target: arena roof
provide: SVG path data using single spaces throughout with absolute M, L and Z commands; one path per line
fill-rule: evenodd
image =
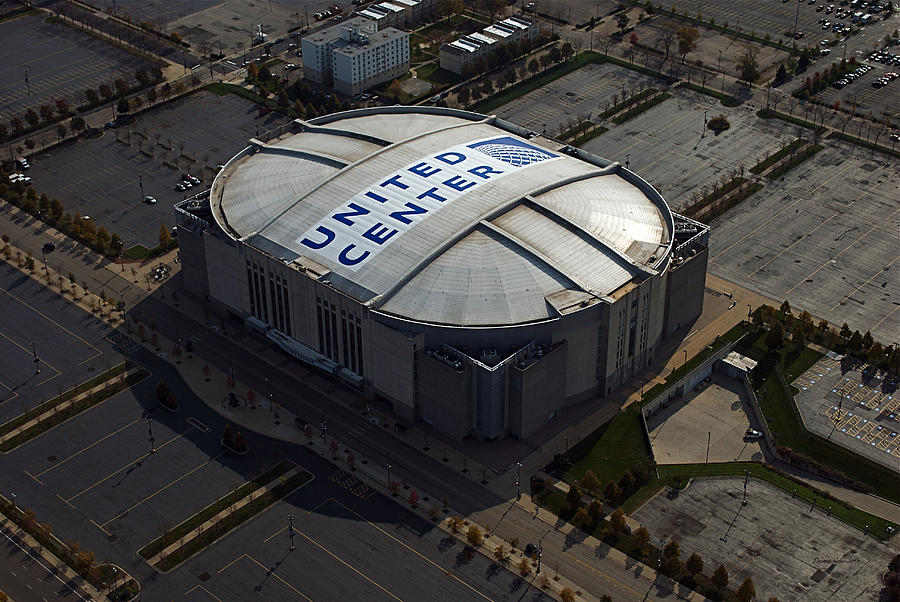
M 256 140 L 223 168 L 212 185 L 211 206 L 217 223 L 230 235 L 300 269 L 381 312 L 410 321 L 459 326 L 499 326 L 546 320 L 613 297 L 628 284 L 654 275 L 665 266 L 671 249 L 673 217 L 660 195 L 642 179 L 618 165 L 543 138 L 497 118 L 447 108 L 398 106 L 355 110 L 298 123 L 298 131 L 265 143 Z

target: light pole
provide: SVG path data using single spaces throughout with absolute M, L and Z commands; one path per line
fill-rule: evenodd
M 144 191 L 142 183 L 142 173 L 139 172 L 139 185 L 140 189 L 141 199 L 142 201 L 144 198 Z
M 28 69 L 26 66 L 24 69 L 24 77 L 27 88 L 27 94 L 29 95 L 31 94 L 30 89 L 30 83 L 28 75 Z
M 630 164 L 630 153 L 627 153 L 626 156 L 625 165 L 626 169 L 628 169 Z
M 747 305 L 748 309 L 748 320 L 749 322 L 752 316 L 752 305 L 750 304 Z
M 709 455 L 710 444 L 711 436 L 711 432 L 708 431 L 708 439 L 706 453 L 706 458 L 705 465 L 708 465 Z
M 152 432 L 152 418 L 148 417 L 147 419 L 148 431 L 149 441 L 151 448 L 151 453 L 155 453 L 156 449 L 155 448 L 155 439 Z
M 272 412 L 273 408 L 273 397 L 270 386 L 270 379 L 265 377 L 265 381 L 267 390 L 267 394 L 269 405 L 269 411 Z
M 517 495 L 516 497 L 517 501 L 521 499 L 520 478 L 520 471 L 522 466 L 521 462 L 517 461 L 516 466 L 517 471 L 516 474 L 516 485 Z
M 327 428 L 327 424 L 325 419 L 323 415 L 320 429 L 321 427 L 321 435 L 323 443 L 323 445 L 327 443 L 326 432 Z
M 744 470 L 745 474 L 745 479 L 743 491 L 743 495 L 741 503 L 741 505 L 746 505 L 747 501 L 746 498 L 748 481 L 749 477 L 749 470 L 746 469 Z
M 38 356 L 36 352 L 36 346 L 34 341 L 32 341 L 31 344 L 33 355 L 33 361 L 35 365 L 35 374 L 40 374 L 41 370 L 40 369 L 39 360 Z
M 703 124 L 703 128 L 701 134 L 701 138 L 705 138 L 705 132 L 707 125 L 707 120 L 708 110 L 704 110 Z
M 289 526 L 290 550 L 291 551 L 295 551 L 294 539 L 293 518 L 294 520 L 293 514 L 288 514 Z
M 387 474 L 387 482 L 389 485 L 391 481 L 391 477 L 390 473 L 392 466 L 391 467 L 390 457 L 388 453 L 387 458 L 387 460 L 385 468 L 386 468 Z
M 718 67 L 718 69 L 722 75 L 722 92 L 724 95 L 724 88 L 725 80 L 724 73 L 721 68 L 721 63 L 722 51 L 720 48 L 719 52 Z
M 542 545 L 540 541 L 538 542 L 537 559 L 537 567 L 536 574 L 540 574 L 541 570 L 542 550 Z
M 685 349 L 683 350 L 684 356 L 683 369 L 686 365 L 687 357 L 687 350 Z

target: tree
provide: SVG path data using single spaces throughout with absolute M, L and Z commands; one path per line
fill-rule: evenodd
M 751 578 L 749 576 L 743 580 L 736 593 L 736 599 L 740 602 L 750 602 L 756 595 L 754 584 Z
M 575 602 L 575 594 L 573 590 L 568 587 L 564 587 L 559 593 L 560 598 L 561 602 Z
M 62 141 L 65 137 L 67 133 L 67 129 L 64 124 L 59 124 L 56 129 L 56 131 L 59 141 Z
M 419 500 L 419 496 L 415 489 L 410 491 L 408 499 L 410 506 L 414 508 L 416 507 Z
M 457 102 L 464 107 L 468 104 L 471 96 L 469 87 L 465 86 L 457 90 Z
M 98 104 L 100 100 L 98 95 L 96 91 L 92 88 L 85 89 L 85 95 L 87 99 L 89 105 L 94 105 Z
M 528 62 L 526 66 L 527 71 L 532 75 L 536 74 L 540 68 L 536 59 L 532 58 Z
M 663 558 L 680 558 L 680 546 L 676 540 L 671 540 L 663 549 Z
M 724 588 L 728 584 L 729 578 L 727 569 L 721 564 L 716 568 L 711 578 L 713 585 L 720 589 Z
M 780 323 L 775 323 L 769 330 L 765 340 L 767 348 L 771 351 L 781 348 L 784 344 L 784 333 L 783 328 Z
M 471 525 L 468 529 L 466 533 L 466 537 L 468 542 L 474 547 L 479 548 L 483 541 L 483 536 L 482 532 L 479 527 L 475 525 Z
M 580 482 L 581 487 L 588 491 L 592 492 L 596 490 L 600 487 L 600 482 L 596 475 L 592 470 L 588 469 L 583 476 Z
M 160 228 L 158 239 L 159 245 L 162 248 L 166 248 L 172 243 L 172 238 L 168 227 L 164 223 Z
M 787 77 L 788 77 L 786 69 L 784 65 L 785 64 L 781 64 L 776 72 L 775 81 L 776 85 L 786 81 Z
M 680 576 L 684 569 L 682 561 L 677 557 L 673 556 L 665 559 L 664 564 L 665 570 L 668 575 L 676 579 Z
M 618 507 L 611 515 L 609 520 L 612 530 L 617 533 L 621 533 L 625 531 L 626 527 L 626 522 L 625 517 L 623 511 Z
M 530 573 L 531 569 L 530 565 L 527 559 L 523 557 L 520 561 L 517 566 L 520 576 L 524 578 Z
M 650 539 L 650 532 L 644 527 L 642 526 L 635 530 L 633 534 L 640 544 L 642 546 L 646 545 Z
M 494 550 L 494 555 L 498 562 L 504 562 L 507 557 L 507 552 L 503 544 L 497 546 Z
M 55 100 L 56 109 L 59 116 L 63 118 L 69 115 L 70 111 L 70 106 L 68 102 L 64 98 L 60 98 Z
M 40 118 L 36 111 L 35 112 L 33 108 L 29 108 L 25 114 L 25 121 L 33 128 L 37 127 L 40 122 Z
M 574 55 L 574 49 L 570 42 L 566 41 L 567 42 L 563 43 L 560 49 L 560 52 L 564 60 L 567 60 Z
M 118 95 L 123 97 L 128 91 L 129 87 L 126 81 L 122 78 L 118 78 L 114 81 L 114 85 Z
M 629 44 L 635 47 L 638 43 L 638 39 L 639 39 L 636 33 L 632 31 L 632 33 L 629 37 Z
M 226 424 L 224 429 L 223 434 L 222 440 L 225 445 L 231 446 L 234 441 L 234 437 L 233 432 L 229 424 Z
M 146 98 L 151 107 L 155 103 L 158 97 L 158 94 L 155 88 L 151 87 L 146 93 Z
M 664 56 L 664 60 L 668 60 L 671 46 L 673 42 L 676 37 L 676 31 L 668 26 L 664 26 L 660 31 L 661 41 L 663 45 L 665 54 Z
M 259 67 L 255 61 L 251 61 L 247 68 L 248 76 L 247 74 L 247 79 L 251 81 L 256 81 L 259 76 Z
M 75 133 L 79 132 L 84 129 L 86 125 L 84 120 L 81 116 L 76 116 L 71 120 L 70 125 L 70 129 Z
M 116 106 L 116 110 L 121 114 L 128 114 L 130 107 L 130 105 L 127 99 L 123 97 L 118 102 Z
M 456 534 L 460 531 L 463 520 L 459 517 L 451 517 L 447 519 L 447 526 L 451 533 Z
M 620 479 L 618 483 L 622 493 L 628 495 L 634 487 L 635 481 L 630 471 L 626 471 Z
M 698 553 L 693 553 L 689 558 L 686 564 L 686 568 L 691 575 L 696 575 L 702 573 L 703 569 L 703 562 L 701 557 Z
M 600 520 L 602 516 L 603 508 L 602 504 L 596 500 L 592 500 L 588 506 L 587 511 L 592 523 L 597 524 Z
M 676 36 L 678 44 L 678 51 L 681 56 L 681 64 L 685 63 L 686 57 L 689 53 L 694 51 L 697 46 L 697 42 L 700 37 L 700 33 L 696 28 L 687 26 L 678 29 L 676 32 Z
M 852 333 L 847 323 L 843 323 L 839 333 L 840 337 L 846 340 L 851 337 Z
M 107 84 L 103 83 L 99 87 L 100 94 L 104 100 L 109 100 L 112 96 L 112 91 L 111 87 Z
M 604 492 L 604 497 L 608 502 L 612 503 L 619 498 L 621 492 L 616 481 L 610 481 L 606 486 Z
M 624 33 L 624 31 L 627 27 L 630 19 L 627 13 L 624 11 L 619 13 L 616 17 L 616 23 L 619 30 L 620 35 Z
M 400 81 L 395 78 L 391 83 L 388 88 L 388 93 L 396 99 L 399 98 L 402 92 L 402 85 Z
M 232 447 L 233 447 L 235 451 L 241 452 L 246 451 L 247 447 L 246 439 L 241 432 L 237 432 L 234 437 L 233 443 Z
M 591 520 L 589 515 L 587 511 L 582 507 L 577 509 L 572 519 L 573 524 L 580 529 L 585 529 L 591 524 Z
M 582 493 L 579 487 L 573 485 L 569 489 L 566 496 L 567 502 L 569 507 L 573 510 L 577 509 L 581 503 Z
M 740 74 L 740 79 L 744 81 L 749 85 L 755 82 L 760 77 L 759 66 L 756 50 L 752 47 L 748 45 L 745 50 L 738 58 L 737 68 Z

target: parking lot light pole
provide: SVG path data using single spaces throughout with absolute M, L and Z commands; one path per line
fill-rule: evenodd
M 144 191 L 142 183 L 142 173 L 139 172 L 139 184 L 141 196 L 141 200 L 143 200 L 144 196 Z
M 288 515 L 289 525 L 290 551 L 295 551 L 294 539 L 293 518 L 294 518 L 292 514 Z
M 30 83 L 28 75 L 28 69 L 26 66 L 24 69 L 24 77 L 27 88 L 27 94 L 29 95 L 31 94 L 30 87 Z
M 748 309 L 748 321 L 750 321 L 752 317 L 752 305 L 750 304 L 747 305 Z
M 703 126 L 701 134 L 701 138 L 705 138 L 705 131 L 707 127 L 707 120 L 708 110 L 704 110 L 703 125 Z
M 273 396 L 271 391 L 270 382 L 270 378 L 265 378 L 265 380 L 269 405 L 269 411 L 271 412 L 273 409 Z
M 517 501 L 521 499 L 520 476 L 520 471 L 522 466 L 521 462 L 517 461 L 516 466 L 517 471 L 516 474 L 516 487 L 517 493 L 516 497 Z
M 148 431 L 149 441 L 151 448 L 151 453 L 155 453 L 156 449 L 155 448 L 155 439 L 152 432 L 152 418 L 148 417 L 147 419 Z
M 33 359 L 35 366 L 35 374 L 40 374 L 41 370 L 40 369 L 39 359 L 36 352 L 36 346 L 34 341 L 32 341 L 31 344 L 33 355 Z
M 389 485 L 391 481 L 391 477 L 390 472 L 392 467 L 391 464 L 390 460 L 390 456 L 388 453 L 387 458 L 386 466 L 387 476 L 387 482 Z
M 323 443 L 323 445 L 327 443 L 326 431 L 327 429 L 327 423 L 323 415 L 321 425 L 321 436 Z

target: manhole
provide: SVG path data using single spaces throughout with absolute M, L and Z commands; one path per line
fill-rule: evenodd
M 211 577 L 211 575 L 207 572 L 205 572 L 198 576 L 198 579 L 203 582 L 208 581 Z
M 47 461 L 53 462 L 57 460 L 57 456 L 53 455 L 47 457 Z

